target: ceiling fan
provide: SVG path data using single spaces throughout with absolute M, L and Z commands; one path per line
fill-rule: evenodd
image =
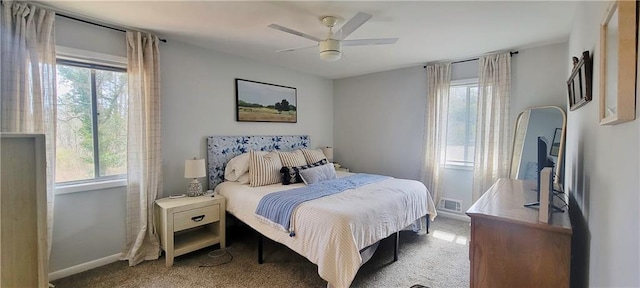
M 308 34 L 304 33 L 276 24 L 272 24 L 267 27 L 288 33 L 318 42 L 316 45 L 278 50 L 277 52 L 289 52 L 308 48 L 319 47 L 320 58 L 325 61 L 335 61 L 340 59 L 342 54 L 342 46 L 355 46 L 374 45 L 393 44 L 397 42 L 398 38 L 357 39 L 353 40 L 343 40 L 347 37 L 372 17 L 373 15 L 361 12 L 358 12 L 355 16 L 350 19 L 338 30 L 333 33 L 333 28 L 338 22 L 338 17 L 332 16 L 324 16 L 320 18 L 322 23 L 329 28 L 329 32 L 327 36 L 324 40 Z

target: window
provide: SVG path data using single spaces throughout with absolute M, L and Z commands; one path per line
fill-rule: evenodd
M 452 83 L 450 90 L 447 135 L 446 160 L 446 165 L 473 166 L 474 161 L 477 107 L 478 90 L 477 81 L 463 81 L 465 82 Z
M 56 161 L 56 183 L 84 181 L 98 179 L 123 178 L 126 173 L 127 123 L 127 78 L 126 69 L 115 67 L 91 64 L 67 60 L 58 60 L 57 67 L 57 118 Z

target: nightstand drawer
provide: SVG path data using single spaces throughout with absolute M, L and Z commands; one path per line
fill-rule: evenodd
M 208 206 L 180 212 L 174 214 L 174 232 L 175 232 L 195 227 L 221 220 L 220 219 L 220 207 L 219 203 L 214 205 Z

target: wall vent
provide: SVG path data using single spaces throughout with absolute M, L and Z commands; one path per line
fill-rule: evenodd
M 441 198 L 439 202 L 438 209 L 451 212 L 458 213 L 462 213 L 461 209 L 462 205 L 461 206 L 462 202 L 461 200 L 445 198 Z

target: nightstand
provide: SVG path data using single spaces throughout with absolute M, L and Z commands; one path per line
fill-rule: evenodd
M 340 163 L 335 162 L 333 163 L 335 170 L 335 171 L 348 172 L 349 172 L 349 168 L 344 167 L 339 164 Z
M 209 194 L 205 196 L 177 198 L 178 199 L 163 198 L 155 201 L 156 224 L 159 234 L 161 242 L 161 246 L 165 252 L 166 266 L 171 267 L 175 257 L 209 246 L 219 243 L 221 248 L 225 248 L 225 197 L 218 195 L 213 197 Z

